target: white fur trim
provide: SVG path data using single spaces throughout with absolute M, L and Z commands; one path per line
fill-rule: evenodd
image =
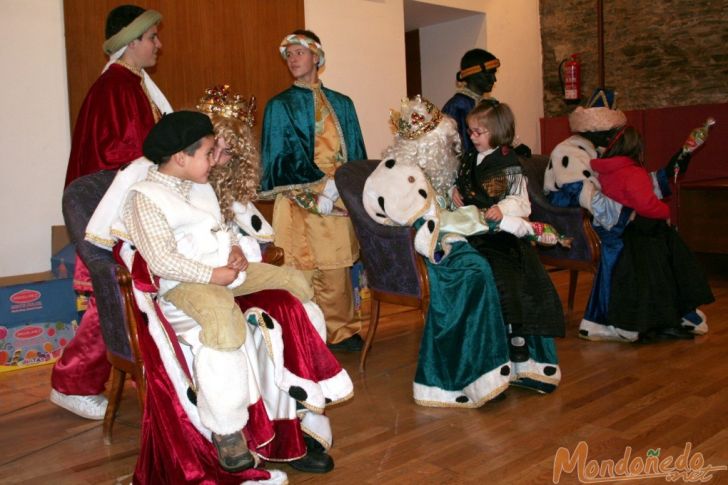
M 579 328 L 579 337 L 587 340 L 600 341 L 636 342 L 639 336 L 638 332 L 623 330 L 610 325 L 605 325 L 584 319 L 582 319 Z M 586 335 L 582 334 L 582 331 L 587 331 Z
M 476 408 L 481 406 L 507 389 L 513 372 L 512 367 L 509 375 L 501 375 L 502 366 L 511 366 L 508 360 L 494 369 L 484 374 L 460 391 L 451 391 L 432 386 L 428 386 L 414 382 L 413 387 L 414 400 L 419 405 L 431 407 L 443 407 Z M 457 397 L 468 396 L 468 401 L 464 403 L 456 402 Z
M 557 191 L 565 184 L 587 179 L 584 172 L 592 174 L 587 178 L 592 181 L 596 187 L 600 188 L 597 176 L 590 166 L 590 160 L 597 158 L 597 153 L 591 142 L 581 136 L 573 135 L 560 143 L 552 150 L 549 163 L 544 173 L 544 192 L 552 192 Z M 564 159 L 568 160 L 565 167 Z
M 559 385 L 561 378 L 561 373 L 559 364 L 543 363 L 539 363 L 530 358 L 526 362 L 513 362 L 514 367 L 513 380 L 516 381 L 520 379 L 527 378 L 540 382 L 555 385 Z M 553 367 L 557 370 L 553 375 L 549 376 L 544 373 L 544 368 L 547 367 Z
M 242 351 L 219 351 L 203 345 L 195 355 L 194 366 L 194 374 L 197 385 L 197 405 L 202 424 L 215 433 L 223 435 L 240 431 L 248 423 L 248 407 L 251 403 L 248 380 L 247 359 Z
M 93 244 L 108 250 L 112 249 L 117 239 L 115 233 L 128 233 L 121 219 L 122 210 L 130 187 L 146 178 L 149 169 L 154 163 L 141 156 L 129 164 L 126 168 L 118 171 L 114 179 L 99 203 L 87 225 L 85 239 Z
M 325 343 L 326 340 L 326 326 L 325 317 L 320 307 L 312 300 L 303 303 L 302 304 L 310 321 L 318 334 Z
M 269 469 L 267 470 L 270 474 L 270 478 L 263 480 L 247 480 L 241 483 L 244 485 L 257 484 L 260 485 L 288 485 L 289 483 L 288 478 L 286 473 L 280 470 L 274 469 Z
M 234 201 L 231 207 L 235 215 L 234 220 L 244 233 L 262 242 L 272 242 L 274 237 L 274 232 L 272 227 L 252 202 L 248 202 L 242 205 L 239 201 Z M 261 223 L 260 229 L 256 230 L 253 226 L 252 221 L 254 216 L 257 216 Z
M 331 378 L 317 383 L 294 374 L 285 367 L 283 356 L 282 327 L 274 318 L 266 314 L 273 323 L 273 329 L 267 327 L 263 316 L 265 312 L 258 308 L 251 308 L 245 312 L 244 317 L 257 342 L 259 360 L 265 357 L 261 354 L 261 350 L 265 348 L 273 373 L 272 378 L 278 388 L 287 393 L 294 386 L 303 389 L 306 393 L 306 398 L 299 402 L 307 408 L 318 413 L 322 413 L 326 405 L 326 397 L 333 402 L 341 401 L 350 398 L 353 392 L 353 384 L 348 374 L 343 370 Z
M 298 414 L 301 421 L 301 427 L 304 432 L 318 441 L 326 450 L 330 449 L 333 443 L 333 438 L 331 426 L 329 418 L 325 415 L 311 412 L 307 410 L 304 410 Z
M 707 318 L 706 314 L 699 309 L 695 309 L 696 313 L 702 318 L 700 324 L 696 325 L 692 322 L 684 318 L 682 319 L 681 324 L 684 327 L 688 328 L 693 334 L 698 335 L 704 335 L 708 333 L 709 329 L 707 322 Z

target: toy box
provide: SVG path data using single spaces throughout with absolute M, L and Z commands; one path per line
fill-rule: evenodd
M 64 226 L 54 226 L 52 230 L 51 265 L 53 271 L 34 274 L 0 278 L 0 373 L 56 361 L 60 355 L 62 350 L 75 334 L 79 319 L 76 294 L 73 289 L 73 267 L 75 260 L 72 247 L 68 247 L 68 237 Z M 67 276 L 61 278 L 53 276 Z
M 0 372 L 15 370 L 24 367 L 53 362 L 59 357 L 63 348 L 75 334 L 78 316 L 75 294 L 72 285 L 72 278 L 66 278 L 32 282 L 0 287 Z

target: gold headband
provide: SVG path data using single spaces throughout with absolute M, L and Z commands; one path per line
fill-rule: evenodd
M 484 63 L 463 69 L 459 73 L 459 78 L 463 79 L 472 75 L 490 70 L 495 70 L 500 67 L 500 63 L 499 59 L 493 59 Z
M 103 49 L 106 54 L 110 55 L 129 44 L 134 40 L 142 36 L 147 30 L 161 21 L 162 15 L 158 11 L 152 10 L 146 10 L 118 32 L 106 40 L 103 45 Z
M 317 67 L 322 67 L 325 63 L 325 54 L 320 43 L 304 35 L 298 34 L 290 34 L 284 38 L 279 47 L 280 54 L 285 61 L 286 59 L 286 48 L 291 45 L 300 45 L 307 48 L 312 51 L 312 53 L 319 57 Z

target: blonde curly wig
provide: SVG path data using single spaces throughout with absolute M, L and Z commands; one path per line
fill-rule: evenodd
M 260 179 L 260 159 L 254 134 L 252 128 L 239 118 L 229 118 L 213 112 L 210 116 L 215 132 L 215 137 L 222 137 L 225 141 L 232 158 L 227 164 L 213 166 L 209 176 L 209 181 L 218 197 L 224 218 L 228 222 L 233 220 L 234 216 L 231 205 L 235 201 L 244 204 L 257 198 L 256 194 Z

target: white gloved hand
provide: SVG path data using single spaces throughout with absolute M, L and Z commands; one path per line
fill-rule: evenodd
M 592 213 L 592 200 L 596 191 L 596 188 L 592 181 L 588 179 L 584 179 L 582 189 L 579 195 L 579 202 L 580 206 Z
M 327 198 L 330 199 L 332 203 L 336 202 L 339 198 L 339 194 L 334 179 L 328 178 L 322 191 L 322 195 Z
M 317 206 L 319 213 L 323 215 L 327 215 L 331 214 L 334 206 L 334 202 L 323 194 L 320 194 L 317 198 Z
M 519 238 L 534 234 L 533 228 L 525 219 L 518 217 L 504 215 L 499 224 L 500 230 L 510 233 Z

